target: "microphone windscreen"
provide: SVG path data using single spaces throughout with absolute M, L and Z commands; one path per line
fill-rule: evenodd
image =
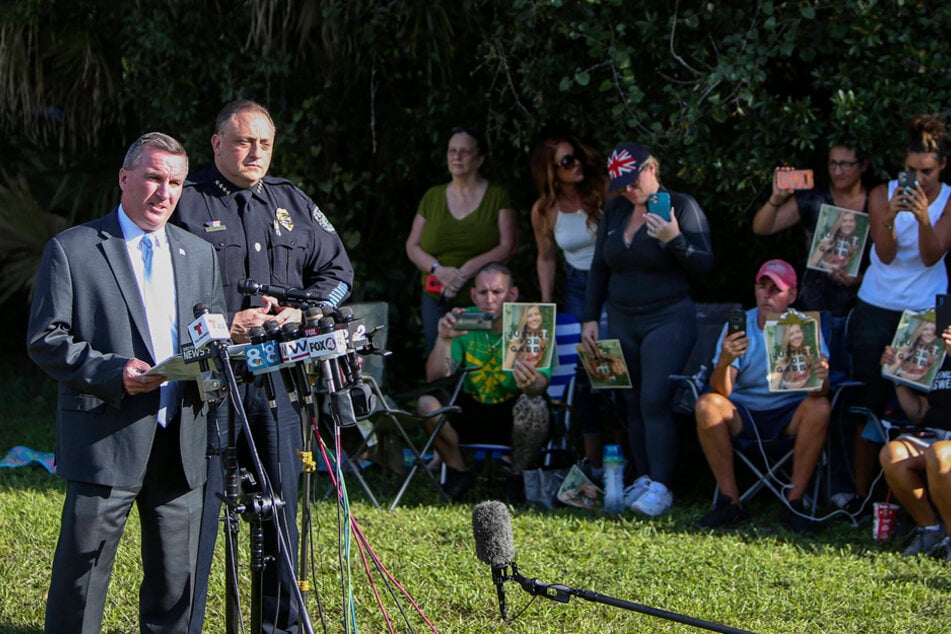
M 506 505 L 499 501 L 486 501 L 474 506 L 472 522 L 477 558 L 484 563 L 493 566 L 506 566 L 511 564 L 515 555 L 511 519 Z
M 193 306 L 193 317 L 197 318 L 202 315 L 210 312 L 210 306 L 205 303 L 198 303 Z

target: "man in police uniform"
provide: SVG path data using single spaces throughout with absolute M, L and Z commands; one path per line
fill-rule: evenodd
M 314 202 L 287 180 L 266 176 L 273 151 L 275 128 L 267 109 L 255 102 L 242 100 L 227 104 L 219 114 L 211 141 L 215 165 L 188 179 L 173 221 L 215 245 L 220 261 L 232 338 L 237 342 L 247 341 L 249 329 L 273 318 L 279 322 L 301 321 L 301 311 L 267 296 L 244 296 L 237 290 L 239 280 L 250 277 L 260 283 L 308 290 L 335 307 L 350 294 L 354 272 L 339 236 Z M 298 534 L 296 526 L 298 480 L 301 469 L 297 451 L 302 443 L 299 419 L 284 390 L 278 390 L 278 418 L 275 422 L 262 389 L 246 385 L 242 395 L 258 453 L 276 493 L 286 502 L 283 512 L 290 535 L 290 559 L 296 562 Z M 222 406 L 210 420 L 208 474 L 190 632 L 201 632 L 220 507 L 217 495 L 223 491 L 223 474 L 218 450 L 226 444 L 227 408 Z M 291 590 L 296 576 L 282 564 L 274 522 L 265 523 L 265 553 L 274 558 L 264 571 L 263 610 L 264 632 L 297 632 L 300 611 Z M 245 444 L 239 442 L 239 460 L 248 466 Z

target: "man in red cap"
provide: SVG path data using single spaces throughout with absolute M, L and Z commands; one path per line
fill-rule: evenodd
M 756 438 L 770 440 L 785 436 L 795 437 L 791 490 L 787 491 L 788 504 L 783 507 L 780 519 L 785 527 L 798 533 L 811 534 L 815 532 L 814 522 L 803 513 L 802 497 L 814 472 L 824 444 L 831 411 L 828 398 L 828 353 L 825 343 L 821 343 L 821 359 L 816 368 L 816 376 L 823 380 L 822 389 L 811 392 L 771 392 L 769 387 L 767 354 L 763 329 L 768 317 L 783 314 L 796 298 L 797 276 L 790 263 L 778 259 L 765 262 L 756 275 L 755 288 L 756 308 L 746 311 L 746 326 L 743 331 L 721 334 L 709 383 L 711 391 L 701 396 L 695 406 L 699 442 L 721 491 L 713 510 L 698 520 L 697 527 L 718 528 L 748 519 L 748 514 L 741 504 L 733 466 L 733 443 L 742 444 Z

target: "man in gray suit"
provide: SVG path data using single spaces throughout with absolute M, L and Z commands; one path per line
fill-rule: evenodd
M 59 383 L 56 423 L 56 473 L 67 481 L 59 540 L 54 557 L 46 615 L 46 632 L 99 632 L 115 553 L 133 502 L 141 518 L 143 570 L 139 611 L 142 632 L 184 632 L 190 610 L 205 474 L 206 423 L 204 409 L 195 382 L 176 382 L 146 374 L 151 366 L 180 351 L 196 303 L 208 303 L 214 312 L 225 312 L 217 255 L 208 243 L 166 223 L 181 195 L 189 161 L 179 141 L 160 133 L 148 133 L 133 143 L 119 172 L 120 206 L 100 219 L 64 231 L 47 244 L 38 274 L 28 330 L 28 347 L 31 358 Z

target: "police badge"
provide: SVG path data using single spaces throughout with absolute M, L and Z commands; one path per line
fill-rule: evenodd
M 279 224 L 288 231 L 293 231 L 294 225 L 293 221 L 288 211 L 283 208 L 277 208 L 275 211 L 275 217 Z

